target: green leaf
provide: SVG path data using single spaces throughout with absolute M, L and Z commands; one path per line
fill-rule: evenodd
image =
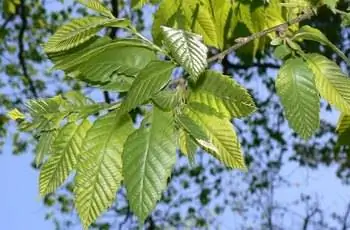
M 209 0 L 210 8 L 212 12 L 214 19 L 217 37 L 217 42 L 218 46 L 221 50 L 225 48 L 225 44 L 233 37 L 233 32 L 238 22 L 238 17 L 232 16 L 234 15 L 234 11 L 237 3 L 227 0 Z
M 336 7 L 339 0 L 323 0 L 323 3 L 329 7 L 327 8 L 329 8 L 333 11 L 334 11 Z
M 80 155 L 77 166 L 77 172 L 75 190 L 76 200 L 75 205 L 83 224 L 86 229 L 104 210 L 111 206 L 116 194 L 122 180 L 122 155 L 124 142 L 128 136 L 133 130 L 133 125 L 131 119 L 126 115 L 117 117 L 115 113 L 110 113 L 97 119 L 89 130 L 83 142 L 83 153 Z
M 195 103 L 207 105 L 219 113 L 226 117 L 242 117 L 247 116 L 252 113 L 256 110 L 255 104 L 248 91 L 241 86 L 235 81 L 228 76 L 223 75 L 215 71 L 207 70 L 199 79 L 195 87 L 191 93 L 190 92 L 189 103 Z
M 310 138 L 320 125 L 320 119 L 319 115 L 320 111 L 320 98 L 319 98 L 315 83 L 315 76 L 304 61 L 300 58 L 294 58 L 286 61 L 280 70 L 276 82 L 276 89 L 284 108 L 286 117 L 290 125 L 302 138 L 306 139 Z
M 293 40 L 298 39 L 303 39 L 315 41 L 328 46 L 334 50 L 347 64 L 350 65 L 350 61 L 343 52 L 339 49 L 330 41 L 328 39 L 321 31 L 317 29 L 307 25 L 304 25 L 293 38 Z
M 58 133 L 55 139 L 52 144 L 52 154 L 49 159 L 43 166 L 40 173 L 40 194 L 43 196 L 50 193 L 55 191 L 67 178 L 69 174 L 74 168 L 76 164 L 78 156 L 82 153 L 82 143 L 86 133 L 91 126 L 90 122 L 88 120 L 84 120 L 79 126 L 74 122 L 66 124 Z
M 287 46 L 283 44 L 275 48 L 273 55 L 277 58 L 279 59 L 283 59 L 287 57 L 287 56 L 291 54 L 291 49 Z
M 342 113 L 338 120 L 337 129 L 336 128 L 338 135 L 338 142 L 336 142 L 340 145 L 350 145 L 350 115 Z
M 49 40 L 46 44 L 44 48 L 45 52 L 47 53 L 65 51 L 75 47 L 87 41 L 96 36 L 96 33 L 105 27 L 112 25 L 116 27 L 126 28 L 130 23 L 128 20 L 122 19 L 111 19 L 103 17 L 84 17 L 86 18 L 75 19 L 63 26 L 59 28 L 53 36 Z
M 135 78 L 120 74 L 113 73 L 110 78 L 111 80 L 106 84 L 105 84 L 98 86 L 102 89 L 109 90 L 107 91 L 123 92 L 127 92 L 130 88 Z
M 168 27 L 162 26 L 162 30 L 164 37 L 164 41 L 167 47 L 171 52 L 176 61 L 191 75 L 194 80 L 197 80 L 200 74 L 206 69 L 207 65 L 207 54 L 208 50 L 206 46 L 201 42 L 201 37 L 195 34 L 181 30 L 173 29 Z
M 139 73 L 134 81 L 122 106 L 124 111 L 128 111 L 145 102 L 148 100 L 166 86 L 170 79 L 172 71 L 175 66 L 171 62 L 159 61 L 152 61 L 142 70 Z
M 112 19 L 115 18 L 110 10 L 105 7 L 99 0 L 78 0 L 78 2 L 79 2 L 87 7 L 104 16 L 108 17 Z
M 218 47 L 218 41 L 214 19 L 213 15 L 211 13 L 208 7 L 198 1 L 194 0 L 188 0 L 182 2 L 182 8 L 183 12 L 188 24 L 191 25 L 192 32 L 199 34 L 203 37 L 204 42 L 209 46 Z
M 7 113 L 8 117 L 10 117 L 10 119 L 15 120 L 21 120 L 25 119 L 25 115 L 22 113 L 16 108 L 12 110 Z
M 164 110 L 167 111 L 173 110 L 178 104 L 180 99 L 179 93 L 176 91 L 167 90 L 163 90 L 156 94 L 152 97 L 152 101 L 159 107 Z
M 51 154 L 52 152 L 52 144 L 57 134 L 57 131 L 55 130 L 51 131 L 49 131 L 43 132 L 40 136 L 39 140 L 36 146 L 35 152 L 36 152 L 35 160 L 35 164 L 37 167 L 43 162 L 45 155 Z
M 141 7 L 149 1 L 147 0 L 131 0 L 131 5 L 132 9 L 138 9 L 143 8 Z
M 205 150 L 210 153 L 216 158 L 222 162 L 228 167 L 232 168 L 236 168 L 245 170 L 246 168 L 243 155 L 238 138 L 232 126 L 231 122 L 227 119 L 222 119 L 216 116 L 203 113 L 189 107 L 185 107 L 183 112 L 192 122 L 196 123 L 196 126 L 192 125 L 185 128 L 192 128 L 188 129 L 188 133 L 195 138 L 198 144 Z M 199 139 L 195 136 L 198 132 L 195 127 L 200 127 L 205 133 L 208 140 Z
M 77 68 L 91 57 L 90 53 L 95 51 L 95 50 L 100 48 L 107 44 L 111 43 L 112 40 L 108 37 L 102 37 L 100 38 L 92 39 L 80 45 L 65 52 L 51 53 L 48 54 L 49 58 L 54 62 L 54 69 L 61 70 L 65 71 L 66 74 L 69 74 L 77 70 Z
M 179 145 L 181 153 L 188 157 L 190 164 L 193 165 L 195 161 L 195 156 L 197 149 L 197 144 L 193 138 L 183 129 L 180 129 L 179 132 Z
M 341 70 L 337 64 L 323 56 L 318 54 L 309 54 L 305 56 L 310 68 L 315 75 L 316 86 L 321 96 L 343 113 L 350 113 L 350 80 Z
M 152 27 L 152 36 L 154 43 L 158 45 L 162 45 L 163 35 L 162 36 L 161 26 L 172 26 L 175 24 L 176 20 L 178 17 L 178 13 L 180 5 L 180 1 L 168 0 L 162 0 L 157 11 L 156 12 L 154 16 L 154 19 Z
M 123 41 L 120 42 L 116 41 L 108 44 L 95 50 L 90 53 L 90 57 L 87 61 L 83 63 L 78 67 L 78 71 L 85 77 L 83 78 L 91 81 L 102 82 L 108 81 L 113 73 L 126 75 L 130 76 L 134 76 L 150 62 L 156 58 L 154 51 L 153 51 L 143 44 L 137 43 L 132 45 Z
M 176 148 L 174 136 L 174 121 L 172 112 L 164 112 L 154 107 L 152 116 L 147 120 L 145 125 L 130 135 L 125 144 L 123 156 L 123 169 L 124 181 L 127 191 L 127 197 L 132 210 L 143 222 L 155 206 L 157 201 L 160 200 L 162 192 L 167 187 L 167 180 L 170 175 L 176 160 Z

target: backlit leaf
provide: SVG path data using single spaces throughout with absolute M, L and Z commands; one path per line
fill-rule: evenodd
M 191 76 L 194 80 L 198 79 L 199 75 L 204 71 L 207 66 L 207 55 L 208 49 L 201 41 L 201 37 L 195 34 L 181 30 L 173 29 L 168 27 L 162 26 L 162 30 L 164 37 L 164 41 L 167 47 L 171 52 L 175 59 Z
M 310 138 L 319 126 L 320 122 L 319 112 L 320 114 L 320 101 L 315 83 L 315 76 L 304 61 L 300 58 L 294 58 L 286 61 L 286 63 L 280 69 L 276 82 L 276 89 L 284 108 L 285 114 L 289 124 L 301 137 L 305 139 Z
M 124 142 L 128 136 L 133 130 L 133 125 L 131 119 L 127 116 L 118 116 L 113 112 L 97 119 L 89 130 L 83 142 L 83 152 L 80 156 L 77 165 L 77 171 L 75 189 L 76 200 L 75 205 L 79 215 L 85 228 L 95 221 L 100 214 L 110 206 L 115 198 L 118 189 L 122 180 L 122 155 Z
M 213 109 L 217 112 L 227 117 L 243 117 L 248 115 L 252 113 L 256 110 L 255 104 L 248 91 L 238 84 L 238 83 L 228 76 L 222 75 L 221 73 L 210 70 L 208 70 L 202 75 L 201 75 L 193 91 L 190 95 L 189 99 L 189 103 L 198 103 L 200 107 L 202 104 L 207 105 Z
M 129 136 L 125 144 L 123 156 L 123 169 L 124 181 L 127 191 L 127 197 L 132 210 L 143 222 L 155 206 L 157 201 L 161 198 L 162 191 L 167 187 L 167 180 L 170 175 L 176 160 L 176 148 L 174 136 L 174 121 L 172 112 L 164 112 L 155 107 L 150 119 L 147 119 L 146 124 Z
M 293 39 L 303 39 L 315 41 L 328 46 L 334 50 L 342 59 L 350 65 L 350 61 L 342 51 L 329 40 L 328 39 L 321 31 L 317 29 L 307 25 L 306 25 L 301 28 L 300 29 L 297 34 L 294 35 Z
M 140 72 L 136 77 L 122 106 L 124 111 L 128 111 L 145 102 L 161 90 L 169 81 L 174 67 L 175 67 L 172 63 L 163 61 L 152 61 L 142 70 Z
M 338 121 L 337 128 L 338 137 L 338 141 L 337 143 L 341 145 L 350 145 L 350 115 L 345 114 L 341 114 Z
M 205 133 L 209 141 L 197 139 L 195 135 L 198 132 L 194 129 L 188 130 L 188 133 L 194 137 L 199 145 L 205 150 L 212 154 L 216 158 L 222 162 L 228 167 L 232 168 L 236 168 L 245 170 L 246 168 L 243 155 L 239 141 L 230 121 L 227 119 L 223 119 L 218 117 L 214 115 L 209 115 L 205 113 L 202 113 L 189 107 L 184 109 L 184 116 L 186 116 L 199 126 Z M 186 126 L 189 127 L 197 127 L 195 126 Z
M 350 80 L 341 70 L 337 64 L 323 56 L 318 54 L 306 54 L 307 61 L 315 76 L 316 87 L 323 98 L 324 98 L 331 104 L 344 113 L 350 113 Z
M 40 194 L 43 196 L 50 193 L 55 191 L 67 178 L 69 174 L 74 168 L 76 164 L 78 156 L 82 153 L 82 142 L 88 129 L 92 126 L 88 120 L 84 120 L 79 126 L 74 122 L 66 124 L 58 133 L 55 139 L 52 144 L 52 154 L 49 159 L 43 166 L 40 173 Z
M 78 0 L 80 3 L 93 10 L 96 12 L 100 13 L 100 14 L 113 19 L 114 18 L 115 18 L 110 10 L 105 7 L 99 0 Z
M 110 25 L 113 25 L 113 27 L 120 27 L 124 28 L 129 25 L 129 21 L 124 19 L 111 19 L 103 17 L 94 17 L 92 16 L 73 20 L 67 24 L 59 28 L 53 36 L 49 39 L 44 48 L 46 53 L 65 51 L 75 47 L 83 43 L 96 36 L 96 33 L 101 30 L 101 29 Z

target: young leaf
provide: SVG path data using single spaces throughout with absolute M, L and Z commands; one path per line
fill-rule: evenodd
M 145 102 L 161 90 L 169 82 L 173 68 L 176 67 L 172 63 L 163 61 L 152 61 L 142 70 L 140 72 L 136 77 L 130 89 L 122 107 L 124 111 L 128 111 Z
M 195 138 L 197 142 L 202 148 L 210 153 L 216 158 L 222 162 L 228 167 L 232 168 L 236 168 L 245 170 L 246 168 L 243 155 L 238 138 L 232 126 L 231 122 L 227 119 L 223 119 L 213 115 L 209 115 L 198 111 L 189 107 L 185 107 L 183 112 L 185 117 L 186 116 L 196 124 L 196 126 L 187 126 L 189 134 Z M 198 126 L 205 132 L 206 136 L 209 140 L 205 141 L 197 139 L 195 135 L 199 130 L 191 129 Z
M 188 157 L 190 164 L 193 165 L 195 161 L 195 156 L 197 149 L 197 144 L 193 138 L 183 129 L 181 128 L 179 131 L 179 145 L 181 153 Z
M 292 50 L 287 46 L 283 44 L 275 48 L 273 55 L 277 58 L 280 59 L 284 59 L 288 56 L 290 55 Z
M 158 106 L 162 109 L 166 111 L 170 111 L 176 107 L 179 102 L 179 94 L 177 91 L 163 90 L 156 94 L 152 97 L 152 101 Z
M 152 36 L 154 43 L 160 46 L 162 45 L 163 36 L 162 35 L 161 26 L 166 25 L 166 26 L 170 26 L 174 25 L 176 20 L 177 14 L 179 10 L 180 5 L 180 1 L 168 0 L 162 0 L 157 11 L 156 12 L 154 16 L 154 21 L 152 27 Z
M 331 104 L 344 113 L 350 113 L 350 80 L 341 70 L 337 64 L 323 56 L 318 54 L 309 54 L 305 56 L 310 68 L 315 75 L 316 86 L 321 96 L 327 100 Z
M 57 134 L 57 131 L 55 130 L 51 131 L 49 131 L 43 132 L 40 136 L 39 140 L 36 146 L 35 152 L 36 152 L 35 160 L 35 164 L 37 167 L 43 162 L 45 155 L 51 154 L 52 152 L 52 144 Z
M 204 71 L 207 66 L 207 55 L 208 49 L 201 41 L 201 37 L 195 34 L 181 30 L 173 29 L 168 27 L 162 26 L 162 30 L 164 37 L 164 41 L 166 45 L 170 50 L 175 59 L 191 76 L 195 80 L 197 80 L 200 74 Z
M 66 124 L 58 133 L 55 139 L 52 144 L 52 154 L 49 159 L 43 166 L 40 173 L 40 194 L 43 196 L 50 193 L 55 191 L 66 179 L 75 166 L 77 161 L 77 157 L 81 154 L 82 144 L 83 139 L 86 133 L 91 126 L 90 122 L 88 120 L 84 120 L 79 126 L 74 122 Z
M 103 17 L 84 17 L 86 18 L 75 19 L 63 26 L 59 28 L 53 36 L 49 39 L 44 48 L 46 53 L 65 51 L 75 47 L 83 43 L 96 36 L 96 33 L 102 29 L 102 28 L 113 24 L 113 27 L 118 27 L 125 28 L 131 23 L 127 20 L 123 19 L 111 19 Z
M 143 222 L 155 206 L 157 201 L 161 198 L 162 191 L 167 187 L 167 180 L 170 175 L 176 160 L 176 147 L 174 139 L 174 121 L 172 112 L 164 112 L 155 107 L 150 119 L 147 119 L 146 124 L 129 136 L 125 144 L 123 156 L 123 171 L 124 181 L 127 191 L 127 197 L 132 210 Z
M 99 13 L 104 16 L 108 17 L 112 19 L 115 18 L 110 10 L 109 10 L 98 0 L 79 0 L 77 1 L 89 8 Z
M 15 120 L 21 120 L 25 119 L 25 115 L 22 113 L 16 108 L 12 110 L 7 113 L 8 117 L 10 117 L 10 119 Z
M 300 58 L 294 58 L 286 61 L 280 70 L 276 82 L 276 89 L 284 108 L 286 117 L 291 127 L 304 139 L 310 138 L 319 126 L 320 122 L 319 112 L 320 114 L 320 101 L 316 87 L 314 78 L 314 75 L 305 62 Z
M 227 0 L 209 0 L 210 8 L 212 9 L 212 13 L 214 18 L 217 37 L 217 42 L 218 46 L 220 49 L 224 49 L 226 43 L 229 39 L 233 37 L 233 32 L 238 22 L 238 17 L 233 17 L 235 7 L 237 3 Z
M 131 0 L 131 5 L 132 9 L 136 9 L 143 8 L 141 7 L 149 1 L 147 0 Z
M 341 114 L 338 121 L 337 128 L 338 138 L 338 142 L 336 142 L 340 145 L 350 145 L 350 115 L 345 114 Z
M 75 205 L 83 224 L 86 229 L 100 214 L 112 204 L 122 179 L 122 155 L 124 142 L 128 136 L 133 130 L 133 123 L 128 115 L 117 117 L 115 113 L 110 113 L 97 119 L 87 133 L 83 141 L 83 152 L 80 156 L 77 165 L 77 172 L 75 190 L 75 194 L 76 198 Z
M 218 47 L 218 39 L 213 15 L 211 13 L 209 7 L 195 0 L 188 0 L 182 2 L 182 7 L 184 14 L 185 18 L 187 19 L 187 23 L 191 26 L 192 31 L 202 36 L 204 41 L 206 44 L 214 47 Z
M 330 41 L 328 39 L 321 31 L 315 28 L 314 28 L 307 25 L 303 26 L 293 38 L 293 40 L 296 39 L 303 39 L 315 41 L 328 46 L 334 50 L 342 59 L 350 65 L 350 61 L 343 52 L 339 49 Z
M 248 91 L 238 84 L 238 83 L 228 76 L 223 75 L 217 72 L 211 70 L 207 70 L 204 74 L 201 75 L 194 89 L 191 93 L 189 98 L 189 102 L 192 103 L 204 104 L 210 107 L 219 113 L 226 117 L 242 117 L 247 116 L 252 113 L 256 110 L 255 104 Z

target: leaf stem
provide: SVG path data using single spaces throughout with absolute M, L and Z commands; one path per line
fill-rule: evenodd
M 253 34 L 249 36 L 245 37 L 241 37 L 236 39 L 236 44 L 235 44 L 229 48 L 213 56 L 208 59 L 207 60 L 208 63 L 223 59 L 225 56 L 252 41 L 261 37 L 265 36 L 270 33 L 273 32 L 283 31 L 284 30 L 291 25 L 298 23 L 311 17 L 315 14 L 312 10 L 310 10 L 306 11 L 297 17 L 290 20 L 286 22 L 267 29 Z

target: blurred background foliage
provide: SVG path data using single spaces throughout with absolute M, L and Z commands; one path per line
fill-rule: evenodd
M 326 209 L 322 204 L 322 192 L 308 194 L 299 189 L 300 184 L 290 179 L 295 171 L 308 170 L 312 173 L 327 168 L 336 174 L 334 178 L 341 181 L 346 188 L 350 182 L 350 152 L 348 147 L 337 148 L 334 124 L 339 114 L 326 103 L 322 102 L 322 122 L 317 134 L 309 141 L 303 141 L 289 129 L 283 114 L 281 105 L 275 93 L 274 81 L 281 62 L 275 58 L 271 47 L 258 51 L 256 56 L 252 58 L 254 44 L 250 43 L 239 51 L 227 56 L 219 63 L 213 64 L 212 68 L 218 69 L 231 76 L 248 88 L 253 96 L 258 108 L 255 114 L 243 120 L 235 121 L 246 157 L 249 173 L 244 173 L 228 170 L 211 157 L 198 153 L 195 165 L 189 166 L 185 158 L 179 155 L 180 159 L 175 168 L 167 189 L 152 215 L 146 220 L 145 229 L 192 228 L 214 229 L 218 226 L 222 229 L 289 229 L 291 223 L 298 229 L 350 229 L 350 198 L 344 199 L 344 209 L 338 210 Z M 11 136 L 13 143 L 12 154 L 17 155 L 34 153 L 33 144 L 37 141 L 28 135 L 11 131 L 14 124 L 7 118 L 6 113 L 15 107 L 25 109 L 24 104 L 30 98 L 53 96 L 73 89 L 81 91 L 97 100 L 115 101 L 120 95 L 100 91 L 90 86 L 64 76 L 62 72 L 51 71 L 51 64 L 43 52 L 42 45 L 57 28 L 69 19 L 91 13 L 74 1 L 64 0 L 1 0 L 0 35 L 0 144 L 3 145 L 6 138 Z M 47 218 L 53 221 L 57 229 L 74 229 L 79 221 L 73 210 L 72 199 L 72 184 L 68 181 L 62 189 L 56 193 L 46 196 L 43 201 L 47 207 Z M 302 23 L 313 25 L 319 29 L 349 57 L 350 51 L 350 29 L 341 25 L 340 16 L 334 14 L 324 6 L 317 15 Z M 129 5 L 135 1 L 115 0 L 104 0 L 105 4 L 112 9 L 115 16 L 130 18 L 139 30 L 143 32 L 147 37 L 151 36 L 152 17 L 157 8 L 158 1 L 154 1 L 142 8 L 134 10 Z M 109 210 L 92 228 L 97 229 L 134 229 L 138 227 L 136 219 L 130 211 L 125 200 L 125 190 L 121 189 L 117 196 L 117 202 Z M 349 69 L 331 49 L 314 42 L 303 42 L 303 49 L 308 52 L 318 52 L 334 60 L 348 73 Z M 226 46 L 230 45 L 235 38 L 246 35 L 248 29 L 238 23 L 234 31 L 230 32 Z M 338 8 L 344 10 L 348 9 L 348 3 L 343 0 L 338 3 Z M 112 36 L 123 36 L 122 31 L 104 31 Z M 218 52 L 213 48 L 212 54 Z M 1 154 L 11 154 L 6 151 Z

